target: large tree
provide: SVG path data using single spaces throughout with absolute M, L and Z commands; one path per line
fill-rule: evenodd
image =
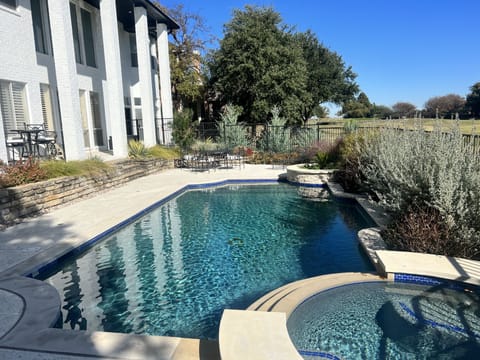
M 369 100 L 367 95 L 362 91 L 358 96 L 358 97 L 348 101 L 344 102 L 342 109 L 342 115 L 346 118 L 366 118 L 371 116 L 372 112 L 372 105 Z
M 292 35 L 289 29 L 283 23 L 279 14 L 269 7 L 246 6 L 244 10 L 234 10 L 233 17 L 224 27 L 224 37 L 220 42 L 220 48 L 211 55 L 210 70 L 211 80 L 217 94 L 223 103 L 230 103 L 241 106 L 244 110 L 240 120 L 256 123 L 261 123 L 267 121 L 274 106 L 279 106 L 283 115 L 289 123 L 302 121 L 299 111 L 306 93 L 307 73 L 301 47 L 292 41 Z
M 302 105 L 301 111 L 304 122 L 314 115 L 320 116 L 317 112 L 320 108 L 319 105 L 326 102 L 331 102 L 339 105 L 354 99 L 354 95 L 358 92 L 358 86 L 355 82 L 356 74 L 352 71 L 351 67 L 346 67 L 340 55 L 329 50 L 319 42 L 315 34 L 309 30 L 303 33 L 298 33 L 294 35 L 294 41 L 301 45 L 307 68 L 307 92 Z
M 467 95 L 466 102 L 466 107 L 473 117 L 478 118 L 480 117 L 480 82 L 478 82 L 473 85 L 470 87 L 471 93 Z
M 207 44 L 212 40 L 211 36 L 203 18 L 198 14 L 187 11 L 183 4 L 179 4 L 172 8 L 167 9 L 157 3 L 157 6 L 167 13 L 178 23 L 180 29 L 172 30 L 170 38 L 170 59 L 172 90 L 172 97 L 174 106 L 177 111 L 181 111 L 185 107 L 190 107 L 196 110 L 196 103 L 202 99 L 204 95 L 204 86 L 205 82 L 202 69 L 203 61 L 201 55 L 206 49 Z
M 459 95 L 453 94 L 449 94 L 444 96 L 438 96 L 430 98 L 425 104 L 425 117 L 436 117 L 437 115 L 442 118 L 455 117 L 457 113 L 459 114 L 463 112 L 465 105 L 465 99 Z

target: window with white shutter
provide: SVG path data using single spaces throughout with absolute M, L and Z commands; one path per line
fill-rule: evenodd
M 40 84 L 40 93 L 41 99 L 42 111 L 43 123 L 46 130 L 54 131 L 55 129 L 53 115 L 53 111 L 51 98 L 51 94 L 49 85 L 45 84 Z
M 0 109 L 2 114 L 3 124 L 5 132 L 12 130 L 23 128 L 24 124 L 28 122 L 28 118 L 25 88 L 25 84 L 21 83 L 0 80 Z

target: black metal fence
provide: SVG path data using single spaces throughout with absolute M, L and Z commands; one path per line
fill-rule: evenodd
M 316 143 L 323 142 L 333 143 L 339 138 L 345 135 L 346 131 L 343 126 L 328 126 L 317 124 L 298 127 L 289 127 L 265 125 L 266 124 L 246 125 L 242 124 L 222 126 L 216 123 L 208 122 L 204 122 L 199 124 L 196 128 L 196 138 L 201 141 L 211 140 L 222 145 L 226 148 L 231 148 L 237 146 L 247 146 L 255 150 L 278 152 L 288 152 L 300 147 L 308 147 Z
M 294 151 L 299 148 L 307 148 L 322 142 L 333 143 L 340 138 L 353 131 L 358 132 L 363 132 L 383 128 L 382 126 L 367 124 L 363 126 L 361 124 L 356 128 L 352 130 L 342 126 L 323 123 L 292 127 L 274 126 L 266 124 L 240 124 L 223 126 L 215 122 L 201 122 L 195 126 L 195 136 L 198 141 L 210 141 L 219 144 L 223 149 L 230 150 L 235 147 L 240 146 L 245 146 L 254 150 L 281 153 L 286 153 Z M 169 145 L 173 143 L 171 126 L 165 126 L 171 119 L 164 120 L 164 126 L 162 128 L 160 119 L 156 119 L 156 126 L 157 142 L 161 144 Z M 471 141 L 476 151 L 480 151 L 480 135 L 470 135 L 464 134 L 465 141 Z

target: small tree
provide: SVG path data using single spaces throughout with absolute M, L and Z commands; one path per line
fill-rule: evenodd
M 247 131 L 246 127 L 242 124 L 238 124 L 238 119 L 242 111 L 241 107 L 235 106 L 231 104 L 227 104 L 224 109 L 221 115 L 221 121 L 218 122 L 217 127 L 218 125 L 219 135 L 218 142 L 224 144 L 227 150 L 230 150 L 237 146 L 245 146 L 248 144 L 247 135 Z
M 289 151 L 291 143 L 290 129 L 285 127 L 287 122 L 284 118 L 280 117 L 280 110 L 278 106 L 276 106 L 271 110 L 272 118 L 270 122 L 267 126 L 267 129 L 264 133 L 262 139 L 261 137 L 260 146 L 263 150 L 278 153 L 285 153 Z
M 191 147 L 195 140 L 195 133 L 192 124 L 193 111 L 190 109 L 185 109 L 181 112 L 176 112 L 174 116 L 172 132 L 172 136 L 175 144 L 177 145 L 184 151 L 188 150 Z

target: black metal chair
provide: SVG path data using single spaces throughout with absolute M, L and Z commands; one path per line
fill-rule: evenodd
M 15 132 L 8 132 L 7 135 L 6 143 L 7 147 L 11 149 L 11 154 L 12 162 L 15 163 L 15 151 L 19 155 L 19 159 L 21 159 L 23 155 L 25 144 L 25 140 L 21 133 Z
M 56 141 L 57 135 L 55 131 L 50 131 L 46 130 L 43 124 L 25 124 L 26 130 L 33 131 L 34 135 L 31 140 L 34 147 L 35 152 L 39 157 L 41 156 L 40 149 L 42 146 L 43 150 L 43 156 L 50 158 L 55 158 L 57 154 Z
M 39 155 L 40 155 L 40 146 L 42 146 L 44 151 L 44 156 L 50 158 L 55 158 L 57 154 L 56 141 L 57 136 L 56 132 L 52 131 L 43 130 L 37 134 L 35 141 L 36 143 Z

